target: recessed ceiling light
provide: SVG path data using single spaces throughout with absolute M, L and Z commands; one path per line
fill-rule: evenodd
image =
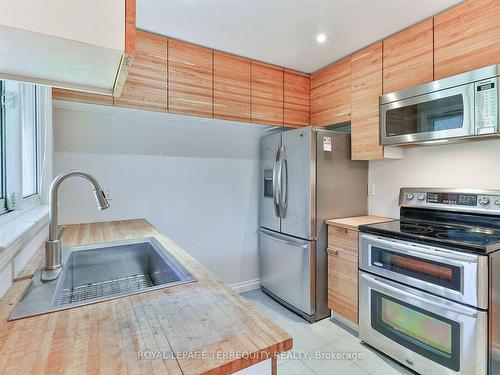
M 327 37 L 324 33 L 321 33 L 317 35 L 316 39 L 318 43 L 324 43 L 326 41 Z

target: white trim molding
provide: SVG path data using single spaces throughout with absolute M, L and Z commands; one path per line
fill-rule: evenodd
M 48 206 L 40 205 L 16 217 L 12 220 L 3 225 L 0 231 L 0 270 L 4 268 L 6 264 L 10 262 L 35 236 L 47 226 L 48 222 Z
M 20 274 L 27 263 L 44 242 L 48 234 L 48 206 L 41 205 L 19 215 L 1 227 L 0 234 L 0 300 L 10 287 L 15 278 Z M 12 215 L 10 213 L 5 215 Z
M 261 278 L 256 278 L 258 279 L 249 280 L 241 282 L 234 283 L 227 285 L 230 287 L 238 293 L 243 293 L 248 291 L 255 290 L 260 288 Z

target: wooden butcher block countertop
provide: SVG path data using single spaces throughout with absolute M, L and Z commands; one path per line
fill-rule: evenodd
M 40 264 L 42 257 L 41 249 L 26 268 L 21 279 L 15 282 L 0 303 L 0 374 L 56 374 L 60 373 L 143 374 L 225 374 L 232 373 L 292 348 L 292 337 L 264 316 L 167 237 L 161 234 L 145 220 L 133 220 L 69 225 L 64 233 L 63 246 L 70 246 L 144 237 L 154 237 L 183 265 L 197 278 L 197 282 L 185 284 L 15 321 L 7 321 L 12 310 L 28 285 L 32 274 Z M 151 351 L 155 357 L 147 359 L 142 353 Z
M 332 219 L 326 220 L 326 224 L 336 226 L 351 230 L 356 230 L 357 232 L 359 226 L 364 225 L 373 224 L 382 222 L 386 222 L 395 220 L 397 220 L 393 218 L 377 216 L 373 216 L 367 215 L 367 216 L 345 217 L 347 218 Z

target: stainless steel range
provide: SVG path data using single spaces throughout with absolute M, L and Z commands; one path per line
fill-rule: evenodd
M 465 375 L 500 374 L 500 250 L 500 191 L 486 191 L 459 189 L 403 188 L 400 193 L 400 220 L 384 223 L 361 226 L 359 242 L 360 294 L 360 339 L 421 374 L 460 374 Z

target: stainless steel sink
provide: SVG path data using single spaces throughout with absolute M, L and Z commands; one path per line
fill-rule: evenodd
M 66 248 L 64 266 L 60 276 L 57 280 L 46 282 L 41 282 L 39 270 L 33 277 L 31 283 L 10 317 L 13 320 L 49 312 L 85 305 L 102 301 L 195 281 L 197 280 L 154 238 L 140 239 Z

